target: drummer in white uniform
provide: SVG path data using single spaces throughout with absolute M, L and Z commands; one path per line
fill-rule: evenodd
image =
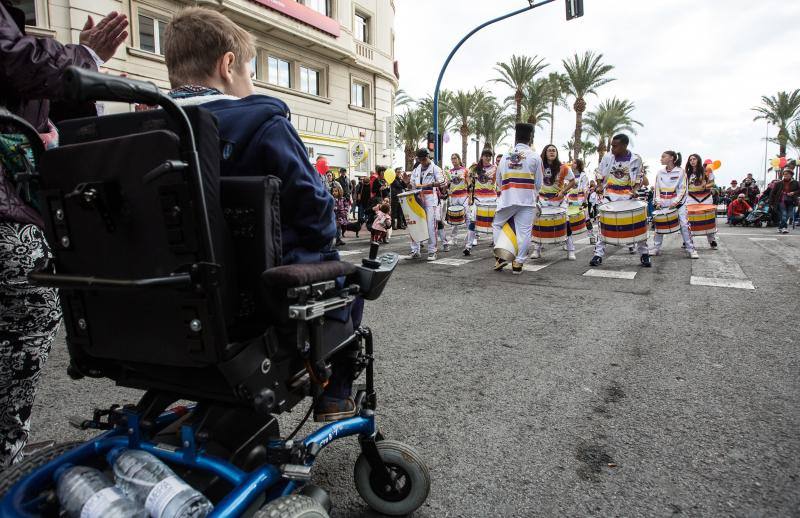
M 573 174 L 576 175 L 576 184 L 567 193 L 567 197 L 568 207 L 579 207 L 584 210 L 586 217 L 586 226 L 591 244 L 596 244 L 596 239 L 592 222 L 587 209 L 589 197 L 596 187 L 596 183 L 592 175 L 585 171 L 584 161 L 580 159 L 576 159 L 574 163 Z
M 448 211 L 453 207 L 463 207 L 464 213 L 464 222 L 459 224 L 453 224 L 448 221 L 450 225 L 450 234 L 446 235 L 445 246 L 445 252 L 457 239 L 457 233 L 460 227 L 464 225 L 469 226 L 470 220 L 470 216 L 468 208 L 468 193 L 467 170 L 463 165 L 460 155 L 454 153 L 451 157 L 452 167 L 447 173 L 449 184 Z
M 611 152 L 605 155 L 600 163 L 599 169 L 600 183 L 597 188 L 602 194 L 602 203 L 635 199 L 638 187 L 643 183 L 641 157 L 628 150 L 629 138 L 624 134 L 617 134 L 611 140 Z M 590 262 L 590 266 L 599 266 L 605 254 L 605 246 L 601 229 L 595 248 L 595 252 Z M 645 267 L 651 267 L 651 261 L 646 240 L 637 243 L 636 248 L 640 256 L 641 265 Z
M 713 204 L 713 197 L 712 190 L 715 185 L 715 178 L 712 168 L 704 166 L 702 159 L 698 154 L 691 154 L 688 159 L 686 170 L 688 186 L 688 195 L 686 205 L 703 204 Z M 711 233 L 706 235 L 708 241 L 712 249 L 717 249 L 716 233 Z
M 543 150 L 541 156 L 543 167 L 543 178 L 542 185 L 538 192 L 538 204 L 542 207 L 561 207 L 566 208 L 566 192 L 575 187 L 576 183 L 574 174 L 569 166 L 561 164 L 558 157 L 558 151 L 555 145 L 549 144 Z M 569 227 L 569 222 L 567 219 L 567 226 L 566 249 L 568 253 L 568 260 L 576 260 L 575 248 Z M 534 249 L 531 255 L 533 259 L 541 258 L 542 243 L 534 243 Z
M 419 164 L 412 173 L 410 181 L 412 189 L 421 189 L 420 195 L 426 214 L 429 239 L 427 245 L 428 261 L 436 261 L 437 243 L 437 217 L 438 197 L 435 190 L 445 184 L 445 180 L 442 170 L 432 162 L 427 149 L 421 148 L 416 153 Z M 420 243 L 411 239 L 411 258 L 420 258 Z
M 681 168 L 682 156 L 674 151 L 665 151 L 661 157 L 661 163 L 664 167 L 657 173 L 654 192 L 654 206 L 655 210 L 677 208 L 681 232 L 689 257 L 695 260 L 699 257 L 694 247 L 689 228 L 688 215 L 686 204 L 687 192 L 687 182 L 686 175 Z M 660 256 L 664 234 L 656 233 L 654 239 L 654 247 L 651 253 L 656 256 Z
M 500 192 L 493 224 L 493 236 L 495 245 L 499 242 L 499 238 L 504 226 L 510 219 L 514 218 L 517 247 L 517 253 L 512 263 L 512 273 L 521 274 L 531 240 L 532 227 L 537 193 L 542 184 L 542 162 L 530 147 L 534 128 L 531 124 L 517 123 L 515 127 L 515 147 L 508 153 L 504 155 L 497 169 L 496 178 L 496 186 Z M 494 269 L 498 271 L 507 266 L 508 262 L 497 256 Z
M 471 216 L 475 214 L 478 203 L 496 203 L 497 197 L 497 193 L 495 180 L 496 166 L 492 163 L 494 155 L 491 150 L 484 149 L 479 162 L 470 167 L 467 177 Z M 477 245 L 478 239 L 478 235 L 476 231 L 476 223 L 473 217 L 468 224 L 468 232 L 465 242 L 464 255 L 468 257 L 471 253 L 471 248 Z

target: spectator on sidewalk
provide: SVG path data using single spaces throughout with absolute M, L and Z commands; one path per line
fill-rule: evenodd
M 755 206 L 758 199 L 758 195 L 760 194 L 760 190 L 757 185 L 753 177 L 752 173 L 748 173 L 746 177 L 743 181 L 741 186 L 739 190 L 740 193 L 744 193 L 746 198 L 748 202 L 751 206 Z
M 770 207 L 775 206 L 779 215 L 778 233 L 789 233 L 788 226 L 788 220 L 793 214 L 797 198 L 800 193 L 800 184 L 793 178 L 794 174 L 793 170 L 789 168 L 784 168 L 782 179 L 773 186 L 770 196 Z
M 728 223 L 735 226 L 737 224 L 742 222 L 752 210 L 752 206 L 747 201 L 744 193 L 740 193 L 735 200 L 728 205 Z
M 343 237 L 348 224 L 348 215 L 350 208 L 350 202 L 349 198 L 345 197 L 342 188 L 338 182 L 334 182 L 332 192 L 335 204 L 334 209 L 337 227 L 337 231 L 335 245 L 338 246 L 344 245 Z
M 351 185 L 348 176 L 346 168 L 339 168 L 339 176 L 335 179 L 340 185 L 343 192 L 343 196 L 349 200 L 351 197 Z
M 367 208 L 369 205 L 371 199 L 370 188 L 370 177 L 364 176 L 361 182 L 358 186 L 358 222 L 363 223 L 367 217 Z
M 396 177 L 390 186 L 392 223 L 392 229 L 406 229 L 406 224 L 405 219 L 399 204 L 399 194 L 405 192 L 406 186 L 403 180 L 403 169 L 399 167 L 395 169 Z

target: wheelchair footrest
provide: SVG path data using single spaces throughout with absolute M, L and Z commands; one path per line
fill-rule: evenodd
M 311 480 L 311 466 L 296 464 L 283 464 L 281 467 L 282 476 L 287 479 L 301 481 L 307 481 Z

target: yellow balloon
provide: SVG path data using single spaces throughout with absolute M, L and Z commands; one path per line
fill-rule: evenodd
M 780 159 L 779 158 L 775 158 L 770 161 L 770 164 L 775 168 L 779 167 L 780 163 Z
M 715 171 L 716 170 L 720 168 L 722 164 L 720 160 L 717 160 L 712 163 L 712 167 Z
M 384 174 L 384 178 L 388 184 L 390 184 L 396 179 L 396 175 L 395 171 L 390 169 L 391 170 L 387 170 Z

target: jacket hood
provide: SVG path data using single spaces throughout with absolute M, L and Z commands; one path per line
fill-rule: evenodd
M 235 117 L 236 123 L 234 127 L 228 126 L 228 133 L 227 138 L 235 142 L 244 143 L 249 142 L 260 129 L 271 119 L 277 116 L 281 116 L 290 119 L 290 112 L 288 106 L 282 101 L 276 98 L 264 95 L 257 94 L 243 98 L 239 98 L 223 95 L 204 96 L 189 98 L 189 100 L 201 99 L 206 101 L 199 101 L 220 118 Z

